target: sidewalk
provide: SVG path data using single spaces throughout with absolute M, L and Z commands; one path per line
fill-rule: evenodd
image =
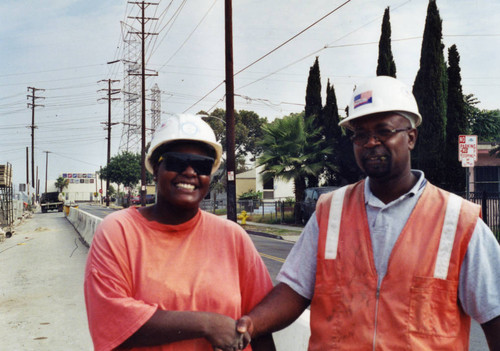
M 88 249 L 80 241 L 77 233 L 61 212 L 45 213 L 37 213 L 14 228 L 14 235 L 0 244 L 0 342 L 2 350 L 44 351 L 55 350 L 92 350 L 93 348 L 88 330 L 83 292 L 83 278 Z
M 289 241 L 296 242 L 298 239 L 304 227 L 297 226 L 277 224 L 273 224 L 254 222 L 248 221 L 245 223 L 249 226 L 253 226 L 257 227 L 279 229 L 289 231 L 289 235 L 283 234 L 270 234 L 263 232 L 249 230 L 242 226 L 242 227 L 246 229 L 249 234 L 261 235 Z M 237 223 L 241 225 L 241 220 L 237 219 Z M 227 215 L 220 215 L 220 217 L 227 218 Z
M 274 224 L 260 223 L 256 222 L 252 222 L 246 221 L 247 225 L 252 226 L 265 228 L 269 228 L 280 229 L 288 231 L 289 233 L 288 235 L 284 234 L 275 234 L 277 235 L 269 234 L 264 235 L 266 236 L 270 236 L 278 239 L 282 239 L 288 241 L 296 242 L 298 239 L 303 229 L 302 227 L 292 226 L 288 225 Z M 258 234 L 256 235 L 263 234 L 251 230 L 247 230 L 248 233 L 253 234 Z M 238 220 L 238 223 L 241 224 L 241 220 Z

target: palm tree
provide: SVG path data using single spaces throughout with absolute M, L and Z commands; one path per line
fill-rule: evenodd
M 56 188 L 57 188 L 59 192 L 63 192 L 64 188 L 67 188 L 69 184 L 69 179 L 66 179 L 62 177 L 58 177 L 55 183 L 54 184 Z
M 261 172 L 264 183 L 272 179 L 281 179 L 286 181 L 293 180 L 294 184 L 295 203 L 294 214 L 297 224 L 300 220 L 300 201 L 302 201 L 306 184 L 306 177 L 309 175 L 319 176 L 325 166 L 332 168 L 326 164 L 326 156 L 332 153 L 332 149 L 329 147 L 321 150 L 321 140 L 314 142 L 317 131 L 311 134 L 308 133 L 305 124 L 310 122 L 304 121 L 302 114 L 292 114 L 281 119 L 277 119 L 271 123 L 263 126 L 263 130 L 264 134 L 262 139 L 259 143 L 263 150 L 263 152 L 256 162 L 258 166 L 265 166 Z

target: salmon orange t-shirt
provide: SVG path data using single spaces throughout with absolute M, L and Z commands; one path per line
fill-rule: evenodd
M 246 232 L 235 223 L 200 210 L 194 218 L 180 225 L 166 225 L 145 219 L 134 207 L 108 215 L 97 229 L 89 253 L 85 275 L 85 297 L 90 331 L 96 351 L 112 350 L 116 348 L 132 335 L 159 309 L 181 311 L 202 311 L 223 314 L 236 319 L 249 312 L 273 287 L 267 269 Z M 194 339 L 141 349 L 139 350 L 212 350 L 211 345 L 204 339 Z

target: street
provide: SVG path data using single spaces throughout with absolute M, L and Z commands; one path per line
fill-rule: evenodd
M 84 270 L 88 249 L 80 241 L 78 234 L 62 213 L 51 212 L 46 214 L 38 213 L 17 227 L 13 236 L 0 244 L 0 327 L 0 349 L 21 351 L 66 350 L 92 350 L 92 344 L 88 330 L 83 293 L 83 282 Z

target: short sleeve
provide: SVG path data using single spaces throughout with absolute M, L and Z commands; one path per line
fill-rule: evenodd
M 248 314 L 272 289 L 273 285 L 268 270 L 250 238 L 246 232 L 243 232 L 242 251 L 239 256 L 240 258 L 240 278 L 239 276 L 241 295 L 241 309 L 242 315 Z
M 500 315 L 500 245 L 487 225 L 480 218 L 477 223 L 472 236 L 461 268 L 459 290 L 459 297 L 464 311 L 479 323 L 482 324 Z
M 124 229 L 117 222 L 111 219 L 103 221 L 96 231 L 87 261 L 84 285 L 85 299 L 90 332 L 96 351 L 110 350 L 118 346 L 139 329 L 156 311 L 157 307 L 132 298 L 131 274 L 127 262 L 124 242 L 119 239 L 123 236 L 118 234 Z M 114 233 L 111 239 L 109 233 Z
M 307 299 L 311 300 L 314 294 L 314 288 L 316 276 L 316 269 L 319 229 L 315 211 L 304 228 L 298 240 L 290 252 L 277 277 L 277 280 L 288 285 L 296 292 Z

